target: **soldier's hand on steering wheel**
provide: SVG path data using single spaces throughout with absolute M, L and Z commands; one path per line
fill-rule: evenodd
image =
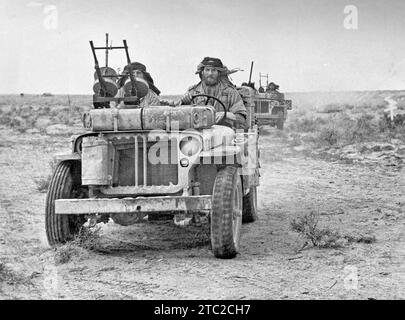
M 224 115 L 224 112 L 216 112 L 215 117 L 215 123 L 219 123 L 224 117 L 225 113 Z
M 206 97 L 207 99 L 205 105 L 207 105 L 209 100 L 212 99 L 218 102 L 222 107 L 224 111 L 225 112 L 216 112 L 216 123 L 219 123 L 222 119 L 226 118 L 230 118 L 228 116 L 229 112 L 227 112 L 226 108 L 223 102 L 217 98 L 216 97 L 204 94 L 198 94 L 191 97 L 191 103 L 193 103 L 194 99 L 198 97 Z M 236 121 L 236 118 L 235 119 Z
M 225 118 L 225 113 L 223 112 L 216 112 L 216 116 L 215 123 L 218 123 Z M 227 112 L 226 117 L 226 119 L 234 121 L 236 121 L 236 117 L 235 114 L 231 113 L 232 112 Z

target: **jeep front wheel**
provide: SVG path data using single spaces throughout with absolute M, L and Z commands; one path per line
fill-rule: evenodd
M 241 180 L 236 168 L 230 166 L 222 169 L 218 172 L 215 181 L 213 191 L 213 206 L 211 214 L 211 244 L 214 255 L 219 258 L 231 258 L 235 257 L 239 250 L 242 219 L 242 197 L 243 197 Z
M 48 242 L 51 246 L 66 242 L 67 241 L 72 239 L 74 235 L 78 233 L 85 220 L 83 216 L 65 215 L 55 215 L 55 200 L 60 199 L 79 198 L 79 186 L 73 174 L 73 164 L 69 162 L 60 162 L 55 170 L 50 183 L 46 199 L 45 220 L 45 226 Z

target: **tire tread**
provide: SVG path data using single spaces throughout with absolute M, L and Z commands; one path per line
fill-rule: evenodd
M 232 194 L 234 189 L 235 181 L 235 176 L 239 179 L 236 168 L 229 166 L 218 171 L 213 190 L 213 212 L 211 222 L 211 242 L 214 255 L 219 258 L 232 258 L 236 256 L 237 252 L 234 244 L 232 224 L 233 212 Z

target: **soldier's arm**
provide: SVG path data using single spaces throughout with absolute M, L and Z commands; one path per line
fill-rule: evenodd
M 150 93 L 150 98 L 149 105 L 155 106 L 159 106 L 160 105 L 160 101 L 158 96 L 152 91 Z
M 143 107 L 155 106 L 160 105 L 160 101 L 158 98 L 158 97 L 153 91 L 149 90 L 146 96 L 143 98 L 141 100 L 140 106 Z
M 192 98 L 196 91 L 195 89 L 200 85 L 198 83 L 197 85 L 193 85 L 189 87 L 187 91 L 181 98 L 174 102 L 176 106 L 183 105 L 188 105 L 192 103 Z
M 246 108 L 240 95 L 236 90 L 232 90 L 229 96 L 229 104 L 230 106 L 228 111 L 232 112 L 235 116 L 235 123 L 236 127 L 242 127 L 246 126 L 247 112 Z
M 171 100 L 161 99 L 160 101 L 160 105 L 165 106 L 173 106 L 171 107 L 179 106 L 183 104 L 189 104 L 191 101 L 191 97 L 188 97 L 187 93 L 180 98 L 176 100 Z
M 186 105 L 191 104 L 192 96 L 190 91 L 187 91 L 181 98 L 175 101 L 175 105 L 177 106 L 182 105 Z

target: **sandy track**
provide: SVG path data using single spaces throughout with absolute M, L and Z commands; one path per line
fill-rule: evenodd
M 286 147 L 281 140 L 267 136 L 261 138 L 262 158 L 262 174 L 258 197 L 260 221 L 243 226 L 241 254 L 232 260 L 215 259 L 209 249 L 207 235 L 194 228 L 184 229 L 168 224 L 145 224 L 123 227 L 110 223 L 102 227 L 103 245 L 101 252 L 83 252 L 66 264 L 54 265 L 54 250 L 47 247 L 44 228 L 44 210 L 45 194 L 37 191 L 34 180 L 47 175 L 52 154 L 68 148 L 70 139 L 38 135 L 21 134 L 5 128 L 0 128 L 0 175 L 2 179 L 0 186 L 0 260 L 18 277 L 12 281 L 0 281 L 0 298 L 9 298 L 149 299 L 330 299 L 405 298 L 404 172 L 402 167 L 378 165 L 368 166 L 348 164 L 307 157 Z M 355 243 L 340 249 L 325 249 L 309 248 L 298 252 L 304 241 L 290 229 L 289 222 L 293 217 L 313 211 L 321 213 L 321 223 L 345 233 L 350 232 L 375 235 L 377 240 L 374 244 Z

